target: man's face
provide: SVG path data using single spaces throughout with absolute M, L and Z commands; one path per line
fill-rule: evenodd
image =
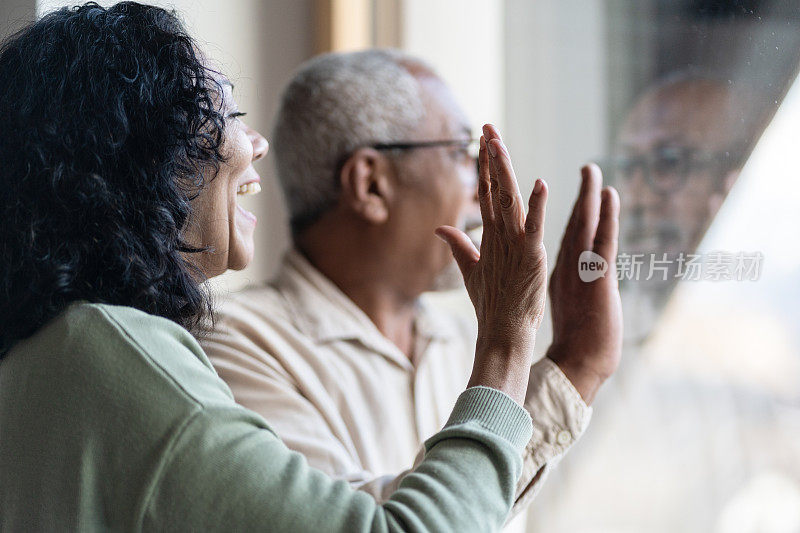
M 709 82 L 688 82 L 647 95 L 635 106 L 624 124 L 620 138 L 618 169 L 619 185 L 622 198 L 622 215 L 621 250 L 630 253 L 655 254 L 659 260 L 664 252 L 673 259 L 681 252 L 690 253 L 695 251 L 706 229 L 716 214 L 738 172 L 724 160 L 742 155 L 730 153 L 735 149 L 731 96 L 722 88 Z
M 396 163 L 399 185 L 398 200 L 394 213 L 393 241 L 398 243 L 398 248 L 414 259 L 415 267 L 431 278 L 431 284 L 440 289 L 457 287 L 462 282 L 448 247 L 434 235 L 434 230 L 441 225 L 450 225 L 465 230 L 475 229 L 482 223 L 477 199 L 477 163 L 472 154 L 462 146 L 413 149 L 399 156 Z M 430 76 L 422 76 L 419 80 L 426 111 L 425 118 L 412 141 L 467 140 L 471 137 L 469 123 L 448 87 L 440 79 Z

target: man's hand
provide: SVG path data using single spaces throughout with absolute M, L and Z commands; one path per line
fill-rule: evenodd
M 621 358 L 622 332 L 622 312 L 615 267 L 618 241 L 619 196 L 612 187 L 602 188 L 602 173 L 595 164 L 582 167 L 582 181 L 580 191 L 563 238 L 556 265 L 550 280 L 550 298 L 553 322 L 553 342 L 546 355 L 556 363 L 579 392 L 586 403 L 591 404 L 599 387 L 616 370 Z M 609 266 L 604 276 L 589 282 L 582 281 L 579 275 L 579 258 L 584 251 L 591 251 L 603 258 Z
M 525 397 L 536 334 L 541 322 L 546 298 L 547 262 L 543 239 L 547 186 L 539 179 L 529 200 L 527 216 L 508 152 L 495 127 L 486 124 L 483 130 L 479 159 L 479 200 L 484 227 L 480 253 L 462 231 L 448 226 L 439 227 L 436 234 L 448 243 L 460 268 L 478 319 L 478 336 L 475 362 L 469 386 L 486 385 L 504 391 L 521 404 Z

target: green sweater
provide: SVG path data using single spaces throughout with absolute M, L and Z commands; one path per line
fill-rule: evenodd
M 0 531 L 74 530 L 313 531 L 488 531 L 500 529 L 511 506 L 516 480 L 521 470 L 521 451 L 531 434 L 531 420 L 525 411 L 505 394 L 486 387 L 472 387 L 461 395 L 445 428 L 426 442 L 426 457 L 383 505 L 310 467 L 300 454 L 288 450 L 262 417 L 238 405 L 190 333 L 170 321 L 127 307 L 76 303 L 29 338 L 17 343 L 0 362 Z M 391 421 L 387 419 L 385 431 L 391 431 Z

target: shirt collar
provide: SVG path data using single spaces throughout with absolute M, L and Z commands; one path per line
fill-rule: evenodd
M 285 298 L 290 309 L 296 326 L 320 344 L 341 340 L 355 340 L 394 359 L 400 359 L 408 365 L 408 358 L 390 341 L 382 334 L 368 316 L 328 278 L 313 266 L 298 250 L 293 248 L 287 252 L 273 283 Z M 415 323 L 417 334 L 430 340 L 450 338 L 457 333 L 451 324 L 447 323 L 429 304 L 421 300 L 417 304 Z

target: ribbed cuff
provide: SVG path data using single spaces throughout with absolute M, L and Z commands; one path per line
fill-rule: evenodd
M 457 401 L 445 428 L 470 422 L 475 422 L 485 429 L 505 439 L 521 451 L 529 441 L 532 434 L 532 422 L 529 413 L 521 406 L 506 394 L 496 389 L 484 386 L 475 386 L 467 389 L 460 395 Z

